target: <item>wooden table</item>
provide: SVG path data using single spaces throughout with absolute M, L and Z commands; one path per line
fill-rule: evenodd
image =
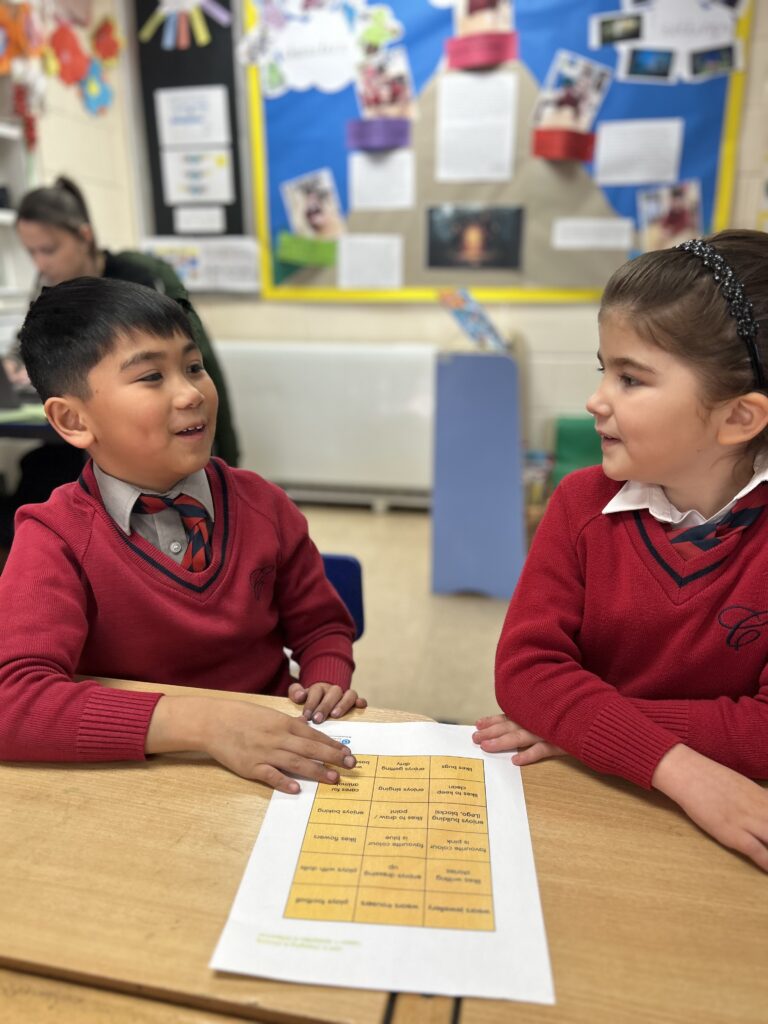
M 469 999 L 462 1001 L 287 984 L 212 972 L 207 964 L 234 897 L 271 791 L 198 757 L 165 756 L 138 765 L 54 766 L 7 765 L 0 767 L 0 981 L 0 1018 L 4 1024 L 130 1024 L 231 1024 L 235 1019 L 330 1024 L 663 1024 L 764 1023 L 768 1017 L 768 879 L 752 865 L 717 846 L 662 797 L 596 775 L 565 758 L 524 769 L 524 781 L 558 1001 L 555 1007 Z M 411 721 L 419 716 L 370 709 L 351 717 L 371 721 Z M 288 702 L 254 696 L 249 700 L 283 708 Z

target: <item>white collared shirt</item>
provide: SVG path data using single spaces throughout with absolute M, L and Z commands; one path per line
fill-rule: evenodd
M 94 462 L 94 472 L 105 508 L 120 529 L 128 536 L 133 530 L 178 564 L 182 562 L 187 546 L 187 536 L 179 513 L 173 507 L 151 515 L 136 514 L 133 510 L 137 499 L 141 493 L 158 494 L 154 491 L 144 491 L 103 471 Z M 205 508 L 211 521 L 215 519 L 212 495 L 205 470 L 201 469 L 180 481 L 172 488 L 160 496 L 173 498 L 182 492 L 200 501 Z
M 669 501 L 662 487 L 658 485 L 628 481 L 601 511 L 605 514 L 623 511 L 647 509 L 656 520 L 683 529 L 717 522 L 729 512 L 736 502 L 754 490 L 760 483 L 768 481 L 768 452 L 761 452 L 755 459 L 753 476 L 747 485 L 740 491 L 721 509 L 713 515 L 707 518 L 697 510 L 689 510 L 682 512 Z

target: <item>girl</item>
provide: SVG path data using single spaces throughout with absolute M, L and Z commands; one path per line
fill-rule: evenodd
M 768 306 L 768 235 L 756 231 L 728 231 L 672 249 L 647 253 L 621 267 L 608 282 L 599 313 L 599 369 L 604 377 L 587 404 L 602 442 L 602 465 L 571 473 L 558 487 L 538 530 L 504 623 L 496 659 L 496 695 L 505 715 L 480 719 L 474 739 L 485 751 L 519 750 L 513 761 L 521 766 L 567 752 L 594 768 L 667 793 L 705 831 L 768 871 L 768 792 L 749 779 L 768 779 Z

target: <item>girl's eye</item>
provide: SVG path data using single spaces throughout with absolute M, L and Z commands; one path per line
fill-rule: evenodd
M 162 380 L 162 374 L 156 371 L 143 375 L 140 379 L 139 377 L 140 382 L 147 382 L 152 383 L 157 382 Z
M 626 374 L 622 374 L 619 378 L 623 386 L 628 387 L 633 387 L 638 386 L 640 382 L 635 378 L 631 376 Z
M 202 363 L 198 361 L 190 365 L 188 369 L 189 373 L 194 375 L 202 373 L 204 371 L 204 367 Z
M 605 368 L 603 365 L 599 365 L 596 367 L 596 371 L 601 374 L 605 373 Z

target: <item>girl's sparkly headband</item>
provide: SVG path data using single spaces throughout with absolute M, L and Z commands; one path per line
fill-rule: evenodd
M 691 239 L 675 247 L 702 259 L 704 266 L 710 269 L 716 283 L 719 283 L 723 294 L 728 304 L 730 316 L 736 320 L 738 336 L 745 342 L 752 367 L 756 388 L 762 390 L 766 389 L 766 380 L 756 341 L 759 326 L 753 315 L 751 302 L 746 298 L 742 284 L 736 277 L 732 268 L 711 244 L 701 239 Z

